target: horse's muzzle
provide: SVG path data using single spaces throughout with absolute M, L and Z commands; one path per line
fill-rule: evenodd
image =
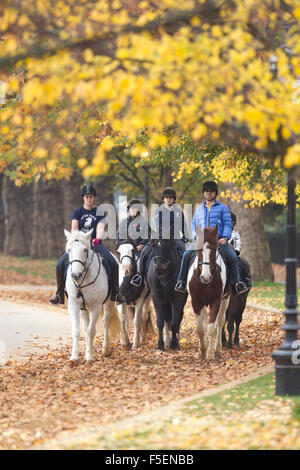
M 205 276 L 201 274 L 200 277 L 200 282 L 204 284 L 209 284 L 211 281 L 213 277 L 212 275 L 206 276 Z
M 83 274 L 83 272 L 77 273 L 72 272 L 71 274 L 72 278 L 76 281 L 79 281 L 81 278 Z

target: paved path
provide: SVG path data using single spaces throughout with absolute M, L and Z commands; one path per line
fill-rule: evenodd
M 6 360 L 15 358 L 19 360 L 24 359 L 32 352 L 40 351 L 50 345 L 56 345 L 59 338 L 71 338 L 71 323 L 68 312 L 54 306 L 31 306 L 27 304 L 8 301 L 4 300 L 0 300 L 0 343 L 1 361 L 4 362 L 3 355 L 5 355 Z

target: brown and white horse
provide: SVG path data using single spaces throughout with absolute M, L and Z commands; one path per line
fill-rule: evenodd
M 225 322 L 226 312 L 229 302 L 231 294 L 231 288 L 226 281 L 226 267 L 223 260 L 218 252 L 218 226 L 214 228 L 206 228 L 202 231 L 197 232 L 196 246 L 198 245 L 197 255 L 188 272 L 187 288 L 191 296 L 192 305 L 196 318 L 196 329 L 199 339 L 199 357 L 210 361 L 215 359 L 215 353 L 221 357 L 222 345 L 222 330 Z M 206 328 L 207 330 L 207 343 L 206 340 Z

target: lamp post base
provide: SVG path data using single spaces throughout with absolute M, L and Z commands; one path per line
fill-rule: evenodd
M 300 366 L 294 365 L 289 366 L 285 365 L 286 366 L 275 365 L 276 379 L 276 395 L 285 396 L 300 396 Z

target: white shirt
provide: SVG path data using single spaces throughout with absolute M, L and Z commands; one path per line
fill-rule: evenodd
M 229 241 L 229 242 L 233 247 L 236 250 L 240 252 L 241 250 L 241 239 L 239 233 L 234 229 L 233 228 L 231 237 Z

